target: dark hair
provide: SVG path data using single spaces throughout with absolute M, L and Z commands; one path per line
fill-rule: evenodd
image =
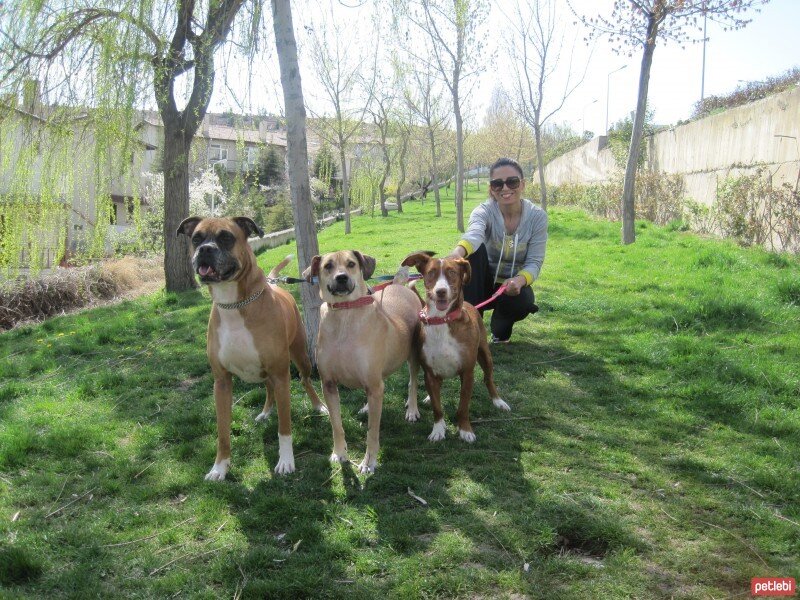
M 506 166 L 514 167 L 519 173 L 521 178 L 524 179 L 524 174 L 522 168 L 518 162 L 513 159 L 506 157 L 500 157 L 495 163 L 491 165 L 489 174 L 490 178 L 495 169 Z

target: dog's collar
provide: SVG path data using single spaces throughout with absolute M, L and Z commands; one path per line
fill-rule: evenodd
M 374 296 L 370 295 L 366 295 L 356 300 L 340 302 L 336 303 L 330 303 L 329 306 L 332 309 L 346 309 L 362 307 L 374 303 Z
M 238 309 L 243 307 L 251 303 L 259 298 L 263 294 L 266 289 L 266 286 L 259 291 L 248 298 L 238 302 L 232 303 L 216 303 L 216 306 L 219 308 L 231 310 L 232 309 Z
M 429 317 L 424 309 L 420 310 L 419 317 L 422 322 L 427 325 L 439 325 L 448 323 L 460 319 L 462 311 L 460 307 L 442 317 Z

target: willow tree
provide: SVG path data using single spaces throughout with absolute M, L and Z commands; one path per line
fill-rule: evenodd
M 622 200 L 622 244 L 635 243 L 635 205 L 634 192 L 640 145 L 645 122 L 649 80 L 653 57 L 658 40 L 673 41 L 681 44 L 700 41 L 691 31 L 702 31 L 698 24 L 702 17 L 719 23 L 726 29 L 741 29 L 751 21 L 740 17 L 744 12 L 758 5 L 766 4 L 769 0 L 614 0 L 611 16 L 579 16 L 584 23 L 590 27 L 590 36 L 608 35 L 616 51 L 632 53 L 635 48 L 642 48 L 642 54 L 635 116 L 627 159 Z
M 259 0 L 252 0 L 244 11 L 245 0 L 177 0 L 173 2 L 76 0 L 66 4 L 57 0 L 20 0 L 10 12 L 6 7 L 0 19 L 2 30 L 0 52 L 4 63 L 12 66 L 2 76 L 0 87 L 15 90 L 23 79 L 40 78 L 47 98 L 59 97 L 72 106 L 83 105 L 94 115 L 94 125 L 101 128 L 99 136 L 118 141 L 133 134 L 131 124 L 132 108 L 154 98 L 164 129 L 163 161 L 165 198 L 164 209 L 164 271 L 168 291 L 186 290 L 196 286 L 188 255 L 188 239 L 174 236 L 178 225 L 189 213 L 189 162 L 191 143 L 207 111 L 215 81 L 214 55 L 227 39 L 238 17 L 244 32 L 239 45 L 252 42 L 262 13 Z M 97 180 L 97 197 L 110 193 L 110 182 Z M 108 132 L 111 122 L 128 123 Z

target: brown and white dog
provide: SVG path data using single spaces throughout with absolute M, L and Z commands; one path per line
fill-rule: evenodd
M 469 418 L 469 408 L 474 382 L 474 370 L 477 361 L 484 373 L 484 381 L 495 407 L 507 411 L 511 408 L 500 398 L 493 379 L 493 362 L 482 317 L 476 308 L 464 301 L 463 286 L 469 281 L 471 274 L 470 262 L 462 258 L 433 258 L 432 252 L 420 252 L 409 255 L 402 261 L 402 266 L 413 266 L 422 274 L 426 295 L 426 307 L 420 314 L 422 326 L 418 340 L 419 358 L 424 371 L 425 382 L 434 413 L 434 426 L 428 440 L 436 442 L 445 438 L 445 427 L 440 394 L 442 381 L 459 375 L 461 380 L 460 399 L 457 415 L 459 436 L 463 440 L 472 444 L 476 439 Z M 409 406 L 409 411 L 417 411 L 417 406 Z
M 365 281 L 371 277 L 375 267 L 375 259 L 356 251 L 340 251 L 314 257 L 304 276 L 308 278 L 318 277 L 320 294 L 323 301 L 316 354 L 318 371 L 322 380 L 324 398 L 328 407 L 333 433 L 332 461 L 347 462 L 348 456 L 341 416 L 338 385 L 366 390 L 368 411 L 368 430 L 366 454 L 359 467 L 360 472 L 375 472 L 379 447 L 379 433 L 384 391 L 384 379 L 408 361 L 410 374 L 408 404 L 416 407 L 418 362 L 413 351 L 413 343 L 419 328 L 418 313 L 422 305 L 420 298 L 414 291 L 401 284 L 391 284 L 371 295 Z
M 256 417 L 257 421 L 265 420 L 277 403 L 278 420 L 279 459 L 274 472 L 287 475 L 295 470 L 291 430 L 290 399 L 290 358 L 298 368 L 303 386 L 316 410 L 325 411 L 310 381 L 311 364 L 307 355 L 305 331 L 294 299 L 287 291 L 269 284 L 264 272 L 257 265 L 255 256 L 247 241 L 250 234 L 263 235 L 263 231 L 249 218 L 211 218 L 189 217 L 180 224 L 176 234 L 189 236 L 191 242 L 193 267 L 201 282 L 209 287 L 213 303 L 207 330 L 207 353 L 214 378 L 214 393 L 218 434 L 217 452 L 214 464 L 204 479 L 216 481 L 224 480 L 230 467 L 231 448 L 232 374 L 248 382 L 266 382 L 267 396 L 263 411 Z M 288 257 L 270 272 L 269 277 L 273 279 L 292 257 Z

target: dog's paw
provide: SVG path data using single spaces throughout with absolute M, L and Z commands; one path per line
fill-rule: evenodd
M 350 462 L 346 451 L 345 451 L 341 453 L 334 452 L 331 454 L 329 459 L 331 463 L 339 463 L 344 464 Z
M 282 475 L 293 473 L 295 471 L 295 467 L 294 458 L 292 457 L 289 459 L 279 459 L 279 460 L 274 470 L 275 474 Z
M 425 404 L 429 404 L 431 399 L 430 400 L 430 395 L 428 395 L 421 401 Z
M 369 407 L 368 403 L 365 403 L 363 407 L 360 410 L 359 408 L 358 414 L 367 414 L 369 411 Z
M 444 420 L 440 420 L 434 424 L 431 434 L 428 436 L 428 440 L 432 442 L 436 442 L 445 439 L 445 432 L 446 430 Z
M 358 466 L 360 473 L 365 474 L 370 474 L 375 472 L 377 465 L 377 460 L 366 455 L 362 462 Z
M 215 463 L 212 468 L 205 476 L 205 481 L 223 481 L 230 467 L 230 460 L 224 460 L 219 463 Z
M 272 413 L 272 408 L 268 409 L 270 410 L 264 411 L 263 411 L 256 416 L 255 419 L 256 422 L 263 422 L 267 421 L 270 417 Z
M 506 402 L 499 398 L 494 398 L 492 401 L 494 406 L 500 410 L 509 411 L 511 410 L 511 408 Z
M 410 408 L 406 410 L 405 419 L 410 422 L 415 422 L 419 420 L 420 414 L 418 409 L 410 409 Z
M 474 443 L 477 439 L 474 433 L 475 432 L 463 430 L 459 428 L 459 437 L 464 441 L 468 443 Z
M 323 404 L 319 404 L 318 406 L 314 407 L 314 410 L 318 413 L 322 415 L 329 415 L 329 411 L 327 407 Z

